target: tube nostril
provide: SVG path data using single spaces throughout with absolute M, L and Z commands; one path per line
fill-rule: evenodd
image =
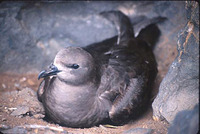
M 44 70 L 40 72 L 38 76 L 38 80 L 41 78 L 43 78 L 44 74 L 46 71 Z

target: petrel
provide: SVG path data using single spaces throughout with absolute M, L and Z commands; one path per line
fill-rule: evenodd
M 152 85 L 155 79 L 157 72 L 157 65 L 151 46 L 149 38 L 145 39 L 144 33 L 150 33 L 143 29 L 142 29 L 138 36 L 134 38 L 134 33 L 132 25 L 128 17 L 119 11 L 108 11 L 100 13 L 100 15 L 112 22 L 115 25 L 119 35 L 101 42 L 92 44 L 85 47 L 68 47 L 61 50 L 56 54 L 54 61 L 50 66 L 48 70 L 44 70 L 39 74 L 38 79 L 43 78 L 38 90 L 38 98 L 42 103 L 45 109 L 46 116 L 52 121 L 61 125 L 69 127 L 82 128 L 95 126 L 107 121 L 111 122 L 114 124 L 122 124 L 139 115 L 146 108 L 149 101 Z M 153 32 L 149 34 L 156 34 L 156 31 Z M 156 27 L 154 24 L 149 27 Z

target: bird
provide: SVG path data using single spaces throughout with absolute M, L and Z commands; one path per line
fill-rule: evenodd
M 61 49 L 56 55 L 53 62 L 48 69 L 43 71 L 38 75 L 38 79 L 44 78 L 39 87 L 37 93 L 38 99 L 44 106 L 46 116 L 55 123 L 65 126 L 75 128 L 86 128 L 98 125 L 107 122 L 111 122 L 114 124 L 120 125 L 125 123 L 131 119 L 138 116 L 148 105 L 152 86 L 157 74 L 157 63 L 150 44 L 150 38 L 143 39 L 146 32 L 143 28 L 136 38 L 132 26 L 130 19 L 125 14 L 120 11 L 105 11 L 100 13 L 100 16 L 113 23 L 117 29 L 118 35 L 100 42 L 83 47 L 74 47 L 72 46 Z M 157 28 L 153 23 L 150 28 Z M 154 32 L 156 35 L 156 30 Z

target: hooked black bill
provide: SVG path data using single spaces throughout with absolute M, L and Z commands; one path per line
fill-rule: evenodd
M 53 64 L 50 66 L 50 70 L 44 70 L 40 72 L 38 76 L 38 80 L 41 78 L 43 78 L 55 75 L 60 72 L 62 71 L 58 70 L 58 68 L 54 65 Z

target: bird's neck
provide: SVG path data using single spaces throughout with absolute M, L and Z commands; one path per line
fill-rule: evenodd
M 63 101 L 71 103 L 76 103 L 76 104 L 80 103 L 84 104 L 83 102 L 87 103 L 89 108 L 89 105 L 91 105 L 91 109 L 95 104 L 98 108 L 100 106 L 104 107 L 105 104 L 105 106 L 109 106 L 110 101 L 104 98 L 104 99 L 101 98 L 97 91 L 99 87 L 100 86 L 92 81 L 91 83 L 91 81 L 81 85 L 74 85 L 68 84 L 59 80 L 60 79 L 56 78 L 54 83 L 52 84 L 57 84 L 52 86 L 57 88 L 52 90 L 54 94 L 59 96 L 58 99 L 62 98 L 66 98 L 61 100 L 62 101 Z M 107 109 L 109 109 L 109 107 L 105 107 Z M 59 97 L 62 96 L 64 97 Z M 60 101 L 59 99 L 58 101 Z
M 52 84 L 51 94 L 55 97 L 55 99 L 59 99 L 57 101 L 62 101 L 62 100 L 66 102 L 73 103 L 78 103 L 78 101 L 82 100 L 86 100 L 91 99 L 91 100 L 95 99 L 97 87 L 94 83 L 90 82 L 84 83 L 86 84 L 77 85 L 69 84 L 60 80 L 57 77 Z M 60 97 L 60 96 L 64 96 L 62 97 Z M 61 98 L 63 99 L 59 100 Z

